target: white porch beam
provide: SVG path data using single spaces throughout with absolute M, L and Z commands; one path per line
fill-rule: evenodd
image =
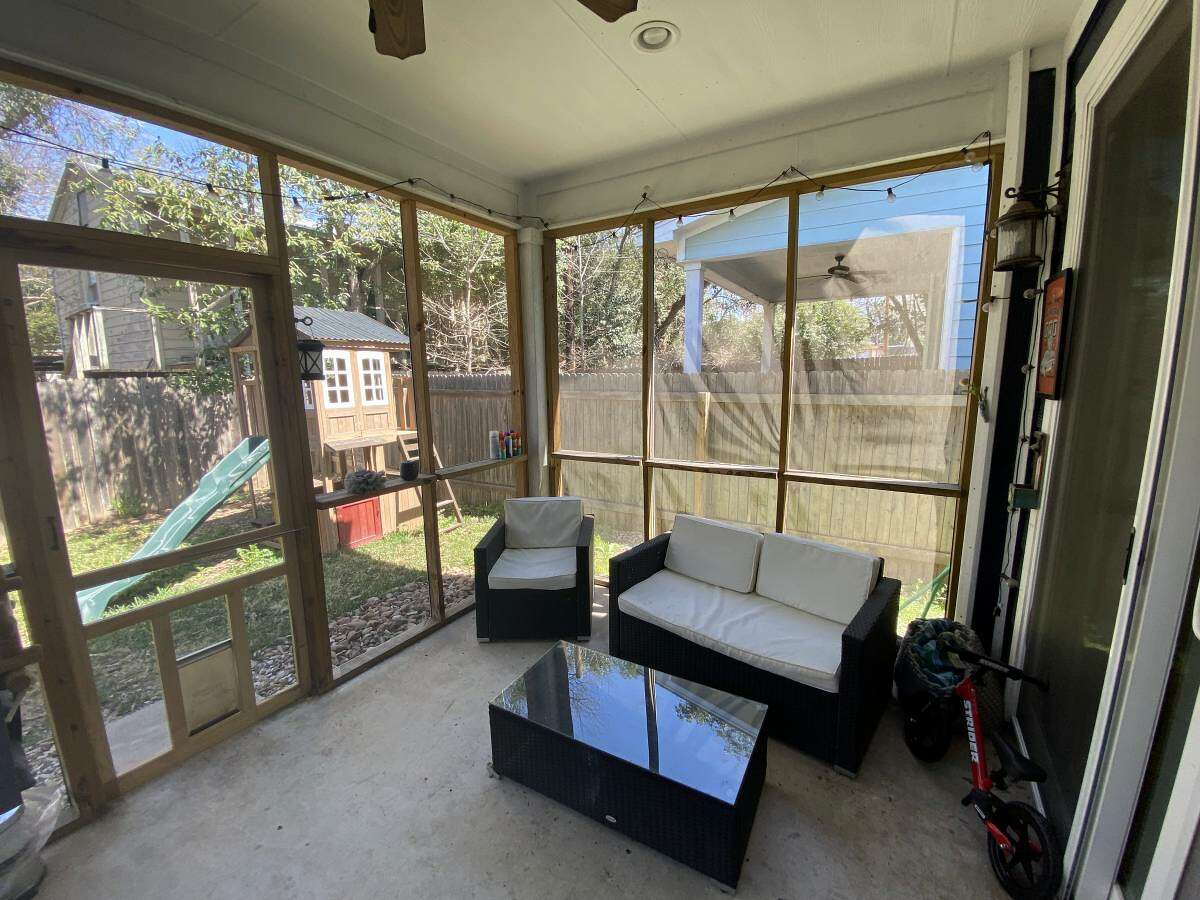
M 775 323 L 774 316 L 775 304 L 763 301 L 762 306 L 763 319 L 761 333 L 760 374 L 769 374 L 777 369 L 777 361 L 775 355 Z
M 702 348 L 702 327 L 705 274 L 701 263 L 697 261 L 683 263 L 685 278 L 684 331 L 684 348 L 683 369 L 685 373 L 697 373 L 701 371 Z
M 525 451 L 527 455 L 528 490 L 529 496 L 543 496 L 549 493 L 547 391 L 542 272 L 543 230 L 538 228 L 523 228 L 518 231 L 518 262 L 520 278 L 525 381 Z

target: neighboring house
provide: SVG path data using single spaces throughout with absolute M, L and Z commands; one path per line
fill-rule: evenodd
M 797 255 L 797 301 L 802 303 L 911 294 L 925 297 L 927 321 L 921 326 L 921 368 L 966 371 L 970 369 L 983 241 L 984 203 L 988 171 L 961 168 L 929 173 L 888 202 L 877 195 L 830 189 L 820 201 L 815 194 L 801 195 Z M 738 206 L 735 217 L 711 214 L 658 221 L 655 226 L 656 251 L 670 253 L 685 271 L 683 371 L 698 372 L 701 366 L 704 289 L 709 283 L 763 307 L 761 371 L 775 370 L 775 307 L 785 301 L 788 201 L 780 199 Z M 862 355 L 918 355 L 915 346 L 888 348 L 877 344 Z M 826 273 L 839 255 L 854 279 L 829 279 Z
M 159 371 L 194 367 L 200 347 L 183 326 L 151 315 L 142 300 L 151 295 L 157 303 L 170 308 L 186 308 L 197 303 L 194 287 L 168 288 L 173 282 L 130 275 L 56 268 L 51 271 L 64 354 L 64 376 L 79 378 L 88 373 L 124 371 Z M 112 177 L 109 171 L 70 160 L 64 167 L 49 216 L 50 221 L 97 227 L 102 215 L 106 184 Z

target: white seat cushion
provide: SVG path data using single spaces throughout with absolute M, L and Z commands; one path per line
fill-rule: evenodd
M 564 548 L 514 549 L 504 549 L 487 576 L 489 588 L 504 590 L 522 589 L 531 590 L 560 590 L 574 587 L 576 578 L 576 554 L 574 546 Z
M 531 497 L 505 500 L 505 547 L 517 549 L 571 547 L 576 544 L 583 517 L 582 499 L 569 497 Z
M 841 658 L 843 624 L 806 613 L 756 594 L 746 594 L 704 583 L 664 569 L 618 596 L 619 611 L 660 627 L 700 645 L 794 681 L 829 692 L 837 692 Z
M 762 535 L 756 531 L 706 519 L 681 514 L 675 517 L 665 559 L 665 568 L 694 579 L 743 593 L 753 591 Z
M 862 607 L 879 578 L 882 562 L 880 558 L 833 545 L 782 534 L 767 534 L 764 539 L 756 586 L 757 593 L 799 610 L 847 625 Z

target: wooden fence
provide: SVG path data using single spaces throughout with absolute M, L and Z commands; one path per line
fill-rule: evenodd
M 488 435 L 491 430 L 502 431 L 512 429 L 512 407 L 511 378 L 508 373 L 468 374 L 430 373 L 428 377 L 431 414 L 435 444 L 442 466 L 448 466 L 483 460 L 489 458 Z M 515 491 L 515 471 L 510 467 L 503 467 L 452 480 L 452 486 L 460 503 L 467 506 L 498 505 Z
M 110 518 L 121 495 L 152 510 L 169 510 L 190 494 L 202 476 L 243 438 L 231 395 L 199 396 L 161 379 L 141 378 L 54 380 L 39 381 L 38 389 L 64 528 L 71 530 Z
M 122 492 L 159 511 L 171 509 L 189 494 L 203 474 L 243 437 L 231 397 L 200 397 L 158 378 L 42 381 L 38 386 L 65 527 L 70 530 L 110 518 Z M 794 382 L 792 467 L 830 472 L 956 482 L 966 402 L 956 389 L 959 373 L 877 367 L 799 371 Z M 781 384 L 779 376 L 750 373 L 688 375 L 656 374 L 655 454 L 659 457 L 775 466 L 777 462 Z M 787 530 L 883 553 L 892 572 L 908 580 L 927 579 L 949 559 L 955 509 L 953 499 L 846 487 L 791 485 Z M 560 384 L 563 448 L 636 454 L 640 452 L 640 377 L 639 373 L 562 374 Z M 430 374 L 430 396 L 435 442 L 443 466 L 487 458 L 487 431 L 510 427 L 512 394 L 508 374 Z M 763 527 L 774 525 L 774 480 L 659 470 L 655 478 L 657 528 L 667 529 L 678 511 Z M 563 465 L 564 491 L 587 498 L 605 535 L 626 543 L 641 539 L 642 481 L 637 467 L 566 461 Z M 514 490 L 514 470 L 502 468 L 455 480 L 452 485 L 463 505 L 497 505 Z
M 959 479 L 966 404 L 957 384 L 964 373 L 901 368 L 895 364 L 852 361 L 849 365 L 798 371 L 793 380 L 792 432 L 789 446 L 790 468 L 833 473 L 954 483 Z M 654 457 L 776 467 L 778 459 L 782 383 L 779 374 L 707 373 L 693 375 L 671 372 L 654 375 Z M 949 561 L 955 514 L 954 499 L 838 486 L 793 484 L 789 488 L 787 531 L 885 555 L 889 571 L 906 582 L 927 581 Z M 639 373 L 560 374 L 560 423 L 563 449 L 640 454 L 641 377 Z M 761 528 L 774 527 L 777 484 L 771 479 L 657 470 L 654 478 L 656 530 L 669 529 L 676 513 L 686 512 Z M 621 545 L 641 538 L 642 490 L 640 471 L 634 467 L 567 461 L 562 466 L 564 492 L 584 496 L 597 516 L 601 532 Z

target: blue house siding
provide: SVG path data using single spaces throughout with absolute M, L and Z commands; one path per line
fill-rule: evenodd
M 850 246 L 867 239 L 953 229 L 952 252 L 958 251 L 957 275 L 949 274 L 943 297 L 930 298 L 931 309 L 941 309 L 939 367 L 966 372 L 970 368 L 985 237 L 989 168 L 976 171 L 965 166 L 924 174 L 910 182 L 895 178 L 855 186 L 858 190 L 829 188 L 819 201 L 814 192 L 799 196 L 798 247 Z M 740 208 L 731 220 L 726 211 L 685 218 L 682 226 L 671 218 L 655 224 L 655 238 L 660 246 L 669 246 L 679 260 L 706 263 L 755 256 L 774 259 L 779 266 L 787 244 L 787 200 L 782 198 Z M 888 203 L 884 194 L 863 189 L 884 189 L 893 185 L 897 200 Z M 859 266 L 870 269 L 869 252 Z M 801 276 L 819 273 L 803 271 Z

